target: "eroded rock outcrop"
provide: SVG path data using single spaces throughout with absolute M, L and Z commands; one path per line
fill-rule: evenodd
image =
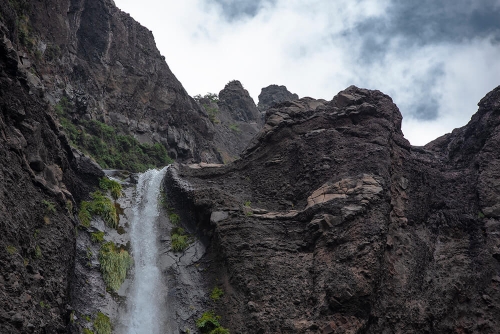
M 500 320 L 500 248 L 497 180 L 500 115 L 500 86 L 479 102 L 479 110 L 468 125 L 438 139 L 424 147 L 412 147 L 401 133 L 401 114 L 390 98 L 379 92 L 350 87 L 328 102 L 306 98 L 277 104 L 268 111 L 265 127 L 238 161 L 231 165 L 218 168 L 192 168 L 180 166 L 171 170 L 171 191 L 184 200 L 177 204 L 197 212 L 200 231 L 212 237 L 204 263 L 208 279 L 223 285 L 226 295 L 216 309 L 222 316 L 222 324 L 236 333 L 474 333 L 495 332 Z
M 258 107 L 261 112 L 264 112 L 275 104 L 287 101 L 291 101 L 300 99 L 298 95 L 290 92 L 285 86 L 281 85 L 282 86 L 276 85 L 270 85 L 262 89 L 258 97 L 259 101 L 258 103 Z
M 199 102 L 208 113 L 214 125 L 215 134 L 213 138 L 213 142 L 222 158 L 223 162 L 228 163 L 238 158 L 251 140 L 259 131 L 263 125 L 261 115 L 254 102 L 247 91 L 239 81 L 234 80 L 230 82 L 219 92 L 217 101 L 211 100 L 207 97 L 199 98 Z

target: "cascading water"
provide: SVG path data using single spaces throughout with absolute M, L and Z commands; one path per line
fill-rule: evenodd
M 150 170 L 140 175 L 136 190 L 135 202 L 133 206 L 133 215 L 130 228 L 131 247 L 134 261 L 134 277 L 127 301 L 126 334 L 151 334 L 164 333 L 165 321 L 165 297 L 161 292 L 165 290 L 161 272 L 158 263 L 158 255 L 159 251 L 157 239 L 157 223 L 159 215 L 158 201 L 160 193 L 161 183 L 168 167 L 161 170 Z

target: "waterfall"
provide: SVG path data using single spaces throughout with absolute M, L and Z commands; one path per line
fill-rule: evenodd
M 133 216 L 131 220 L 130 232 L 131 246 L 134 261 L 133 280 L 129 295 L 127 299 L 127 334 L 155 334 L 163 333 L 165 318 L 164 312 L 165 308 L 164 292 L 166 288 L 163 282 L 158 264 L 158 256 L 159 250 L 157 240 L 157 221 L 159 217 L 159 209 L 158 204 L 162 180 L 168 167 L 158 170 L 150 170 L 140 175 L 136 190 L 135 202 L 133 206 Z

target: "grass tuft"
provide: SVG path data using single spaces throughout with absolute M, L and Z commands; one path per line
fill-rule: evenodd
M 41 249 L 39 245 L 38 244 L 35 248 L 35 256 L 36 258 L 40 258 L 42 257 L 42 253 Z
M 216 334 L 230 334 L 229 330 L 224 328 L 220 325 L 219 321 L 221 317 L 217 315 L 212 311 L 208 311 L 203 313 L 201 317 L 196 321 L 196 325 L 199 329 L 201 333 Z
M 179 227 L 176 227 L 172 229 L 171 234 L 171 247 L 173 252 L 181 252 L 188 248 L 190 244 L 189 237 L 183 229 Z
M 180 216 L 178 214 L 174 213 L 170 213 L 169 212 L 168 217 L 170 221 L 173 225 L 178 225 L 180 221 Z
M 210 297 L 213 301 L 217 301 L 224 295 L 224 291 L 218 287 L 214 287 L 211 292 Z
M 104 232 L 100 231 L 95 232 L 91 233 L 91 240 L 96 243 L 102 243 L 104 240 Z
M 239 128 L 238 124 L 230 124 L 229 127 L 229 129 L 235 132 L 239 133 L 241 130 Z
M 94 328 L 96 332 L 96 334 L 111 334 L 112 330 L 111 322 L 108 316 L 100 312 L 98 312 L 96 318 L 93 324 L 94 324 Z
M 17 253 L 18 252 L 16 248 L 14 246 L 10 245 L 8 245 L 7 247 L 6 245 L 6 250 L 8 254 L 12 255 Z
M 116 201 L 122 194 L 122 187 L 120 183 L 114 180 L 110 179 L 106 177 L 104 177 L 100 179 L 99 185 L 102 190 L 109 190 L 111 194 L 111 195 Z
M 92 216 L 96 215 L 101 217 L 107 225 L 109 227 L 114 228 L 118 228 L 118 216 L 116 210 L 116 208 L 108 197 L 104 196 L 99 190 L 91 194 L 92 201 L 82 201 L 80 205 L 80 210 L 78 215 L 80 220 L 81 224 L 86 227 L 90 227 L 90 223 Z
M 99 261 L 104 280 L 107 286 L 114 291 L 118 291 L 121 285 L 125 279 L 128 271 L 132 263 L 132 258 L 126 250 L 117 248 L 113 242 L 106 242 L 101 247 L 99 254 Z
M 45 212 L 48 214 L 52 214 L 56 213 L 56 209 L 55 205 L 52 201 L 44 200 L 42 202 L 45 206 Z

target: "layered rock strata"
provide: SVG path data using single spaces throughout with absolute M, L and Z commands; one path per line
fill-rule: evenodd
M 500 250 L 497 178 L 500 116 L 500 86 L 480 101 L 478 110 L 468 125 L 438 139 L 424 147 L 412 147 L 401 132 L 401 114 L 390 98 L 380 92 L 350 87 L 328 102 L 308 98 L 279 104 L 270 109 L 263 129 L 239 160 L 228 166 L 179 166 L 170 170 L 170 192 L 182 200 L 177 205 L 196 213 L 200 233 L 210 237 L 208 254 L 203 260 L 207 279 L 222 286 L 225 292 L 222 302 L 215 305 L 224 325 L 236 333 L 493 333 L 500 325 Z

